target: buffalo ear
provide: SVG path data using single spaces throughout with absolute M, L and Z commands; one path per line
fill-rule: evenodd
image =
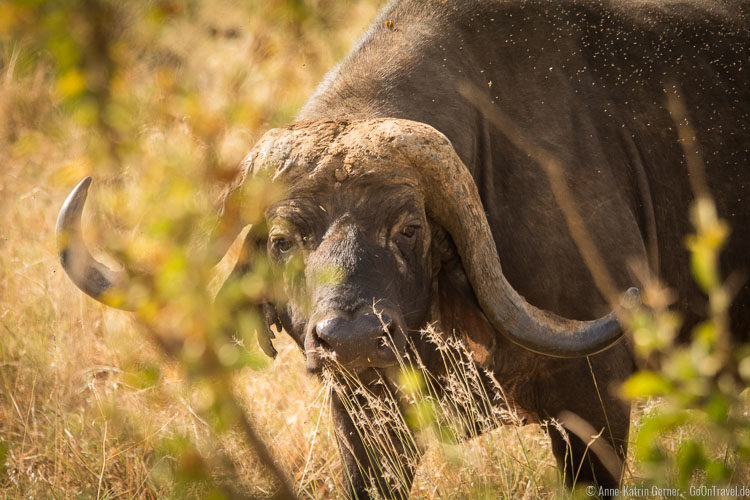
M 259 345 L 266 355 L 272 358 L 276 357 L 277 352 L 272 343 L 271 339 L 275 338 L 275 333 L 270 329 L 271 325 L 276 326 L 277 331 L 281 331 L 282 326 L 275 307 L 271 304 L 266 302 L 261 305 L 264 319 L 263 331 L 257 331 L 257 337 Z
M 270 325 L 275 326 L 280 331 L 282 327 L 276 309 L 269 301 L 261 300 L 253 300 L 246 297 L 228 299 L 232 305 L 230 317 L 230 324 L 226 328 L 236 328 L 238 315 L 243 311 L 253 310 L 263 318 L 263 325 L 256 333 L 259 346 L 265 354 L 272 358 L 276 356 L 277 352 L 270 340 L 276 337 Z M 240 281 L 248 273 L 252 271 L 253 257 L 265 251 L 267 232 L 265 224 L 256 224 L 250 229 L 245 238 L 237 262 L 226 280 L 217 294 L 216 300 L 222 300 L 222 295 L 230 291 L 233 283 Z
M 437 292 L 441 328 L 445 333 L 455 332 L 464 342 L 472 353 L 474 360 L 482 366 L 490 367 L 496 348 L 496 332 L 487 319 L 480 307 L 463 268 L 453 242 L 445 231 L 433 231 L 433 258 L 436 265 L 435 270 L 436 274 Z

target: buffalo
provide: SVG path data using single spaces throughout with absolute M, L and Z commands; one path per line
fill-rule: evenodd
M 618 319 L 618 296 L 642 281 L 644 268 L 672 288 L 687 331 L 703 314 L 705 298 L 690 277 L 684 238 L 691 230 L 687 213 L 696 196 L 678 126 L 665 102 L 677 98 L 685 105 L 696 151 L 703 153 L 704 184 L 716 200 L 718 212 L 734 229 L 721 259 L 724 270 L 747 268 L 750 240 L 745 231 L 750 221 L 750 3 L 742 1 L 484 0 L 474 2 L 397 0 L 387 6 L 348 56 L 326 76 L 292 125 L 267 132 L 248 155 L 239 178 L 226 193 L 214 242 L 222 252 L 245 225 L 253 224 L 229 282 L 252 270 L 254 256 L 265 255 L 284 291 L 280 297 L 244 306 L 262 310 L 268 324 L 281 325 L 305 353 L 307 368 L 317 374 L 334 361 L 363 380 L 393 380 L 393 369 L 410 349 L 416 349 L 430 371 L 442 371 L 434 346 L 415 333 L 431 323 L 466 342 L 474 364 L 495 375 L 511 404 L 531 423 L 572 413 L 601 434 L 621 460 L 626 454 L 630 407 L 610 389 L 635 371 L 634 356 Z M 90 296 L 123 308 L 109 299 L 128 287 L 128 276 L 93 260 L 80 236 L 80 217 L 89 183 L 87 178 L 70 195 L 57 219 L 62 264 L 74 283 Z M 333 394 L 333 418 L 352 497 L 368 497 L 375 489 L 387 497 L 407 497 L 416 462 L 404 463 L 405 480 L 395 486 L 379 473 L 377 454 L 369 453 L 339 394 Z M 550 426 L 552 448 L 568 484 L 577 479 L 615 488 L 623 471 L 595 453 L 588 453 L 583 439 Z M 284 196 L 253 221 L 245 185 L 259 176 L 284 186 Z M 750 328 L 750 286 L 740 286 L 730 310 L 731 330 L 745 334 Z M 540 158 L 552 158 L 559 168 L 555 176 L 540 166 Z M 269 330 L 259 337 L 265 352 L 274 355 Z M 591 267 L 590 249 L 598 255 L 598 268 Z M 628 290 L 625 302 L 632 302 L 638 291 Z

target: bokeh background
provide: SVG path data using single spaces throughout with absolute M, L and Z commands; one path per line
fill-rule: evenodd
M 239 162 L 265 130 L 290 122 L 327 70 L 342 58 L 374 17 L 384 0 L 248 0 L 119 2 L 103 0 L 33 1 L 0 2 L 0 494 L 7 498 L 219 498 L 239 491 L 254 497 L 272 497 L 277 487 L 221 402 L 214 371 L 201 366 L 191 352 L 214 349 L 232 393 L 301 498 L 339 498 L 345 490 L 326 403 L 326 386 L 305 373 L 303 356 L 285 335 L 276 336 L 277 358 L 271 362 L 259 352 L 251 330 L 230 340 L 212 338 L 203 317 L 208 277 L 204 241 L 216 220 L 216 201 L 237 172 Z M 649 372 L 630 384 L 628 396 L 638 398 L 633 427 L 651 432 L 633 446 L 626 468 L 626 484 L 747 484 L 748 431 L 745 394 L 736 386 L 717 390 L 717 383 L 701 388 L 721 394 L 706 414 L 701 402 L 669 403 L 683 377 L 719 379 L 716 375 Z M 543 429 L 510 425 L 463 444 L 431 442 L 411 493 L 417 498 L 532 498 L 565 496 Z M 106 308 L 79 292 L 65 276 L 55 255 L 54 224 L 60 206 L 71 187 L 87 174 L 95 177 L 84 218 L 85 235 L 105 262 L 138 263 L 151 278 L 158 297 L 150 311 L 134 315 Z M 670 337 L 679 323 L 663 306 L 638 318 L 641 338 L 653 349 L 671 349 Z M 189 341 L 170 349 L 176 331 Z

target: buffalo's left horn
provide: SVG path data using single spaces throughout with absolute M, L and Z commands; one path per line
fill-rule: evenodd
M 74 188 L 65 201 L 59 213 L 56 225 L 56 235 L 57 249 L 63 268 L 77 287 L 93 298 L 107 305 L 121 309 L 130 310 L 136 309 L 137 305 L 128 300 L 128 295 L 130 278 L 126 272 L 113 270 L 98 261 L 92 256 L 83 239 L 81 225 L 81 216 L 91 181 L 91 177 L 86 177 Z

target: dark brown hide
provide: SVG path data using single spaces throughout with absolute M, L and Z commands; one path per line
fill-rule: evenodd
M 750 226 L 750 90 L 745 74 L 750 66 L 750 8 L 748 2 L 568 1 L 493 1 L 432 3 L 406 0 L 391 3 L 352 52 L 325 79 L 299 115 L 299 119 L 394 117 L 427 123 L 446 135 L 474 178 L 510 285 L 535 305 L 570 318 L 591 319 L 604 313 L 607 307 L 577 249 L 542 169 L 490 124 L 483 110 L 471 105 L 457 90 L 467 83 L 481 92 L 528 137 L 556 157 L 565 168 L 565 179 L 584 218 L 584 222 L 616 285 L 622 288 L 638 283 L 630 272 L 632 262 L 655 273 L 677 293 L 676 307 L 686 319 L 683 337 L 705 312 L 705 298 L 692 281 L 684 238 L 691 230 L 688 214 L 693 197 L 675 127 L 665 105 L 665 88 L 683 97 L 704 159 L 708 184 L 721 214 L 734 229 L 722 258 L 723 273 L 747 272 L 750 238 L 744 228 Z M 501 383 L 512 387 L 518 405 L 541 417 L 555 416 L 567 408 L 590 422 L 623 454 L 628 430 L 628 407 L 611 396 L 614 387 L 632 371 L 632 359 L 623 345 L 591 358 L 592 373 L 586 360 L 552 360 L 526 354 L 496 337 L 492 365 Z M 745 282 L 731 306 L 732 331 L 746 341 L 750 326 L 750 287 Z M 553 448 L 561 465 L 566 455 L 561 437 L 553 432 Z M 454 319 L 466 299 L 444 301 Z M 584 453 L 577 445 L 567 471 L 576 470 Z M 605 484 L 616 485 L 617 479 L 600 474 L 596 477 Z M 592 480 L 591 467 L 583 466 L 581 479 Z M 455 322 L 476 325 L 471 314 Z

